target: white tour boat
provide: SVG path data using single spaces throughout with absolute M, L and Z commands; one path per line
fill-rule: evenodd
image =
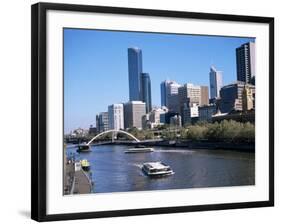
M 125 153 L 138 153 L 149 152 L 153 152 L 154 150 L 153 148 L 144 146 L 142 145 L 138 145 L 133 148 L 131 148 L 125 151 Z
M 171 175 L 174 174 L 173 170 L 167 165 L 161 162 L 145 162 L 147 163 L 143 163 L 142 169 L 145 174 L 152 177 L 163 176 Z

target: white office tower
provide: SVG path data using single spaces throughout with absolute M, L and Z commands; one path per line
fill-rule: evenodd
M 109 125 L 109 129 L 120 130 L 120 129 L 124 129 L 124 113 L 123 104 L 113 104 L 109 106 L 108 107 L 108 115 Z

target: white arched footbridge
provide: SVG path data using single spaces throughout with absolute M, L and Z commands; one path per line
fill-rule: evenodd
M 96 139 L 103 135 L 110 133 L 122 133 L 130 137 L 136 141 L 136 142 L 140 142 L 140 140 L 136 138 L 136 137 L 129 133 L 125 131 L 121 130 L 108 130 L 103 132 L 102 132 L 97 135 L 90 140 L 87 144 L 88 145 L 89 145 Z

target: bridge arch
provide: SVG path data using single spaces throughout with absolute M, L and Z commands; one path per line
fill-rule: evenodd
M 140 142 L 140 140 L 138 139 L 133 135 L 125 131 L 121 130 L 108 130 L 103 132 L 102 132 L 97 135 L 90 140 L 87 144 L 88 145 L 89 145 L 96 139 L 105 134 L 112 133 L 121 133 L 125 134 L 130 137 L 134 139 L 136 142 Z

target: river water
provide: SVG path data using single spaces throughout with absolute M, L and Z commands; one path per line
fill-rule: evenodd
M 207 187 L 233 186 L 250 185 L 255 185 L 255 153 L 249 152 L 242 152 L 226 150 L 193 150 L 181 148 L 165 147 L 154 147 L 155 151 L 150 153 L 123 153 L 131 146 L 117 145 L 102 145 L 98 146 L 91 146 L 91 152 L 85 153 L 77 153 L 75 148 L 68 148 L 67 154 L 75 154 L 76 160 L 83 159 L 89 160 L 91 164 L 91 177 L 94 183 L 93 193 L 118 192 L 136 191 L 153 190 L 176 189 Z M 152 178 L 147 176 L 142 172 L 141 167 L 144 162 L 152 162 L 154 161 L 162 161 L 171 167 L 175 174 L 170 176 L 159 178 Z

